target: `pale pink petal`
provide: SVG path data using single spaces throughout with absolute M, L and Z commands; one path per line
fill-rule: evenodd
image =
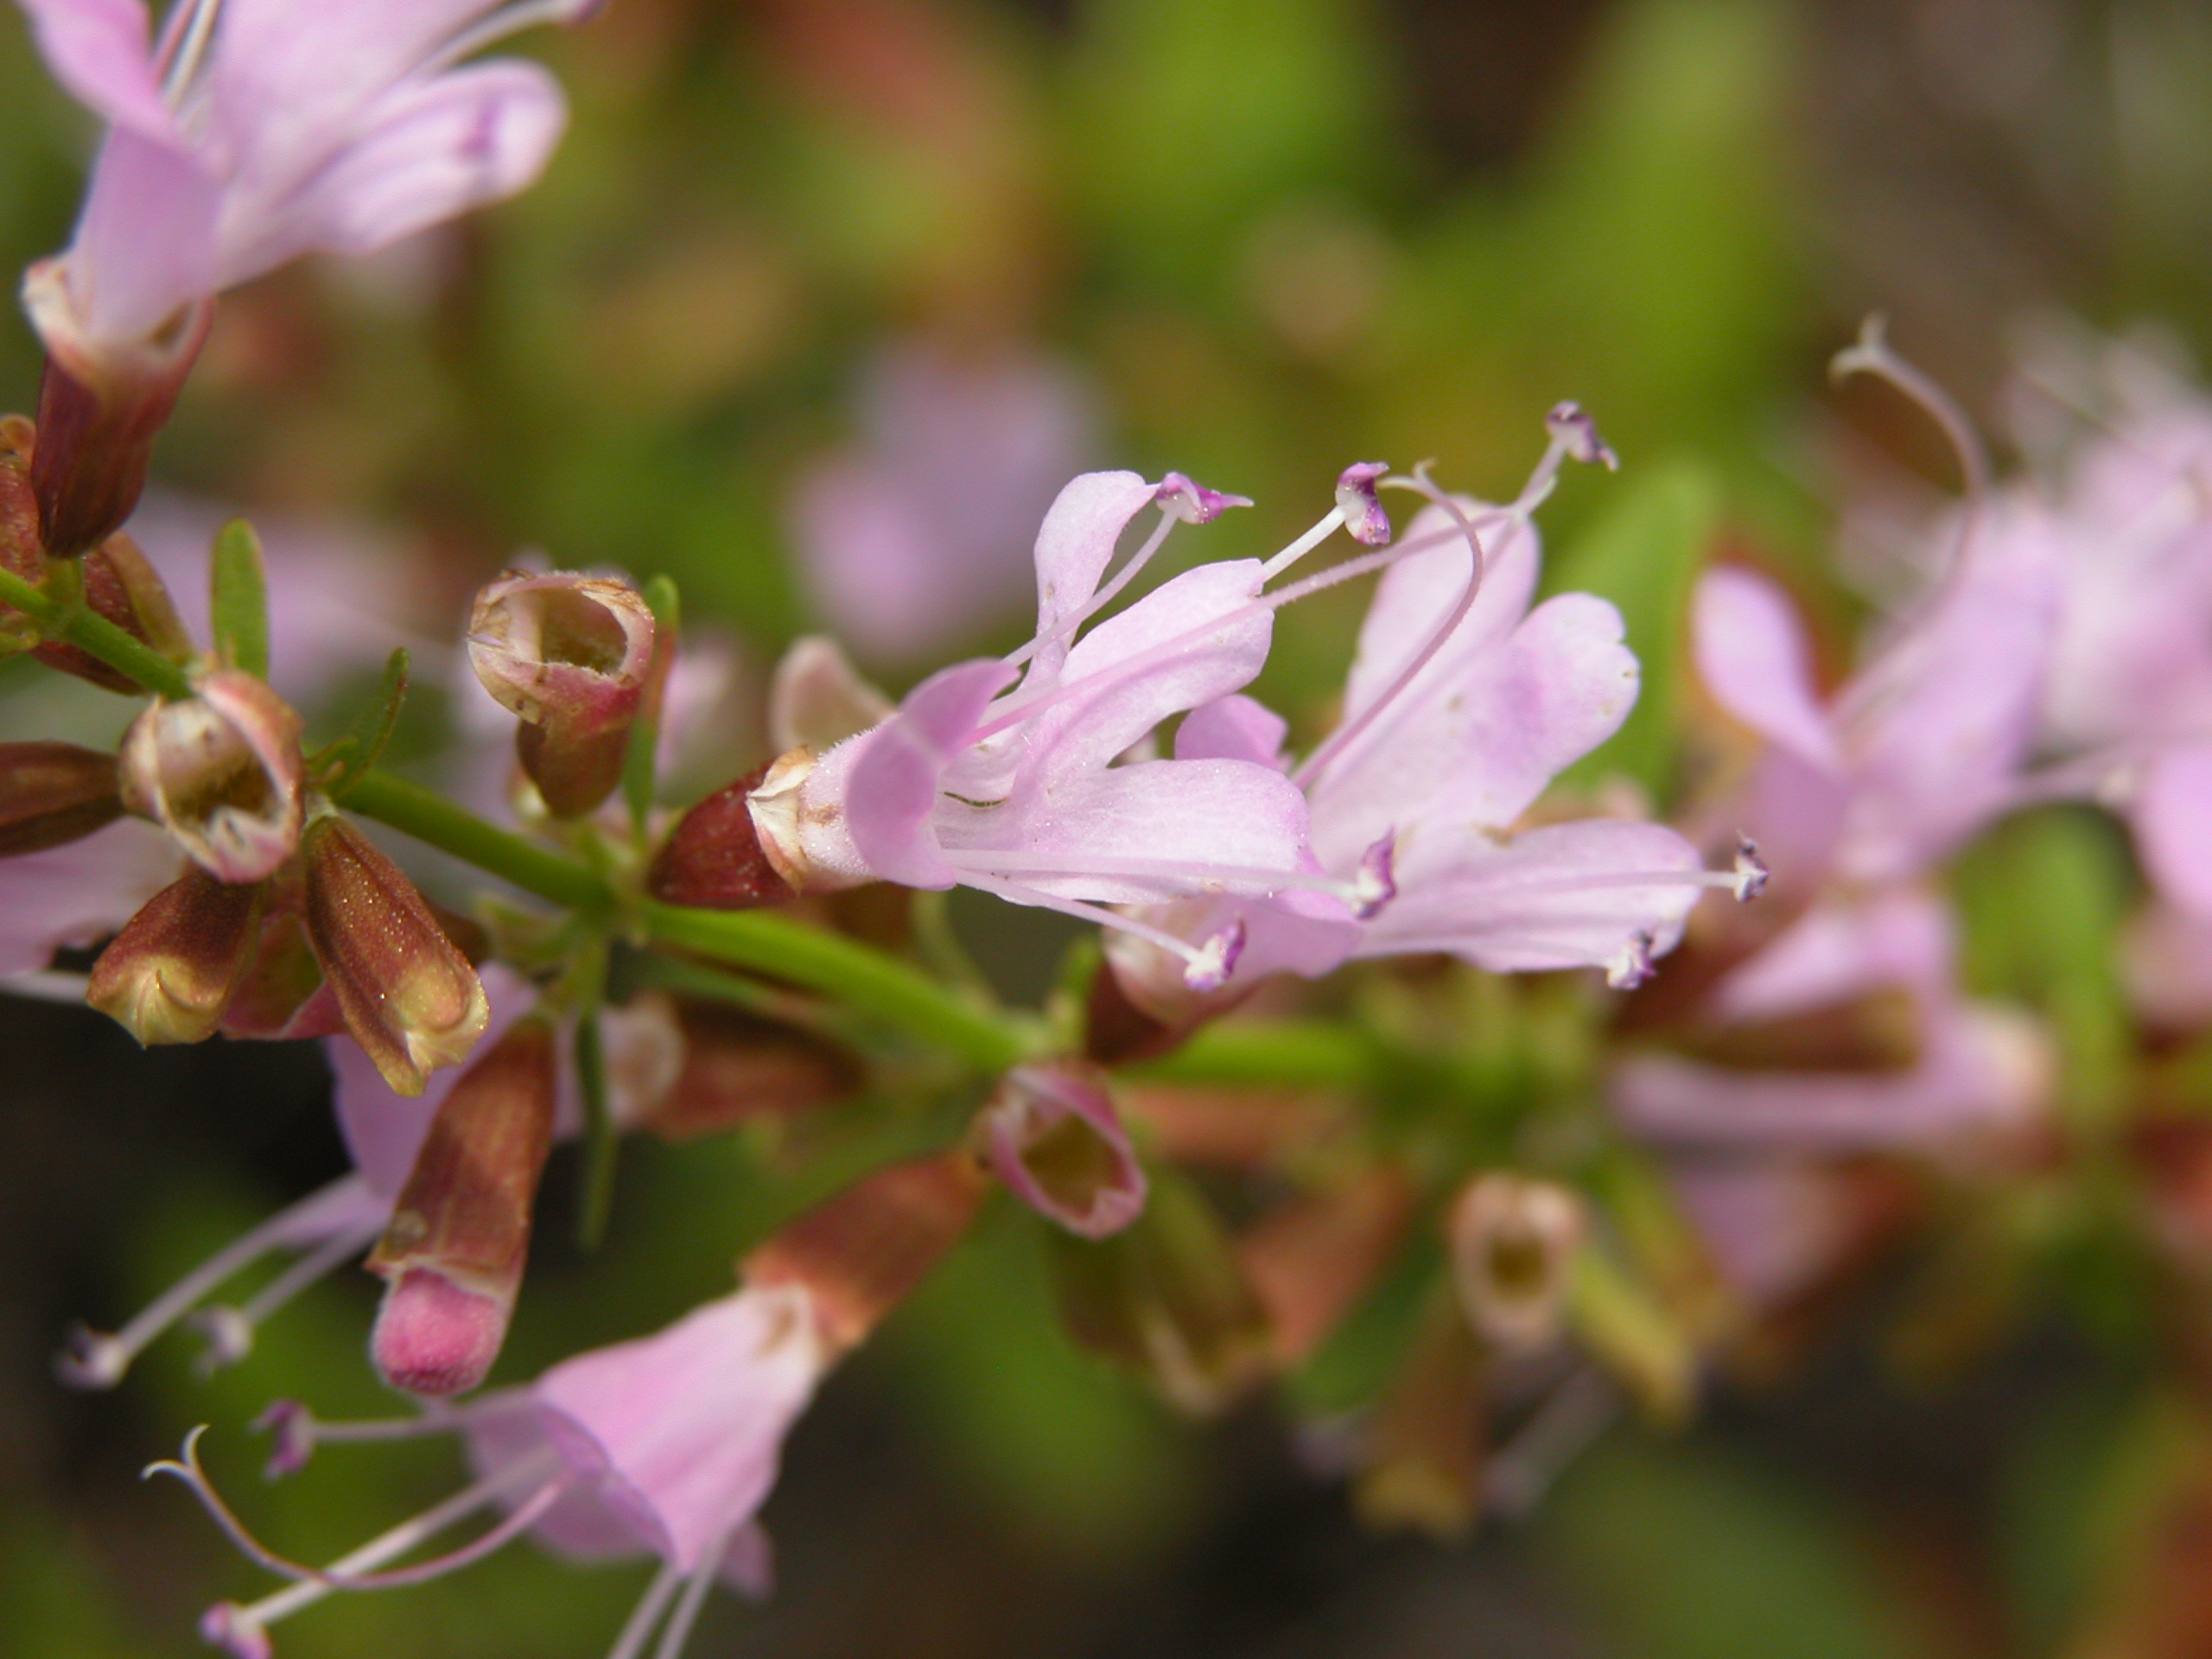
M 1948 995 L 1952 970 L 1953 934 L 1949 912 L 1934 895 L 1914 890 L 1894 890 L 1862 903 L 1839 899 L 1817 906 L 1729 975 L 1714 991 L 1714 1007 L 1726 1019 L 1751 1020 L 1783 1019 L 1886 988 L 1916 989 L 1932 996 Z
M 363 133 L 330 157 L 276 214 L 233 217 L 224 238 L 221 280 L 226 286 L 245 280 L 310 250 L 358 255 L 374 251 L 439 222 L 517 194 L 540 175 L 566 124 L 566 105 L 557 83 L 543 68 L 516 60 L 499 60 L 448 73 L 426 83 L 403 84 L 365 112 Z
M 175 143 L 175 127 L 152 65 L 145 0 L 19 0 L 31 22 L 36 44 L 53 74 L 73 95 L 109 123 L 130 129 L 153 140 Z
M 2186 1030 L 2212 1024 L 2212 921 L 2169 904 L 2153 903 L 2127 926 L 2121 941 L 2120 964 L 2133 1006 L 2146 1021 L 2172 1029 Z
M 1402 544 L 1435 536 L 1449 537 L 1431 550 L 1403 558 L 1383 573 L 1364 620 L 1345 694 L 1346 713 L 1357 713 L 1382 694 L 1458 605 L 1468 579 L 1472 556 L 1452 518 L 1437 505 L 1424 506 L 1399 539 Z M 1464 677 L 1467 664 L 1494 647 L 1527 612 L 1538 579 L 1541 554 L 1537 532 L 1529 522 L 1493 517 L 1499 511 L 1463 496 L 1457 504 L 1475 523 L 1484 556 L 1484 575 L 1471 610 L 1422 676 L 1424 696 L 1433 683 Z
M 1266 658 L 1272 636 L 1272 613 L 1247 614 L 1140 669 L 1114 671 L 1151 647 L 1164 645 L 1247 605 L 1259 589 L 1261 565 L 1254 559 L 1209 563 L 1173 578 L 1126 610 L 1092 627 L 1068 656 L 1060 681 L 1070 694 L 1032 721 L 1018 787 L 1027 787 L 1043 779 L 1100 770 L 1171 716 L 1236 691 L 1255 677 Z
M 66 266 L 69 291 L 88 335 L 99 341 L 137 341 L 154 333 L 181 307 L 218 287 L 218 236 L 223 205 L 223 187 L 188 153 L 124 127 L 111 130 L 101 147 Z
M 2167 901 L 2199 919 L 2212 920 L 2212 747 L 2193 745 L 2171 748 L 2151 764 L 2131 810 L 2138 852 L 2147 874 Z
M 1676 878 L 1701 868 L 1696 849 L 1664 826 L 1620 820 L 1591 820 L 1537 828 L 1504 842 L 1440 823 L 1424 823 L 1407 832 L 1399 845 L 1395 874 L 1399 893 L 1372 918 L 1357 952 L 1362 957 L 1411 951 L 1447 951 L 1495 973 L 1614 965 L 1629 957 L 1661 955 L 1678 940 L 1688 912 L 1705 889 Z
M 1211 872 L 1259 870 L 1292 875 L 1306 868 L 1306 805 L 1302 793 L 1279 772 L 1242 760 L 1147 761 L 1058 779 L 1037 798 L 966 813 L 950 808 L 938 819 L 938 837 L 959 870 L 998 874 L 1053 895 L 1104 902 L 1150 903 L 1215 887 L 1231 892 L 1269 891 L 1275 884 L 1266 876 Z M 1007 865 L 994 864 L 993 852 L 1010 855 Z
M 1176 760 L 1224 759 L 1243 760 L 1268 766 L 1280 766 L 1288 722 L 1250 697 L 1232 694 L 1193 709 L 1177 729 L 1174 749 Z
M 950 751 L 970 734 L 988 702 L 1011 677 L 1011 671 L 995 659 L 978 659 L 942 670 L 908 694 L 898 713 L 872 731 L 851 741 L 852 754 L 843 781 L 842 808 L 852 843 L 864 861 L 880 878 L 917 887 L 949 888 L 957 880 L 929 827 L 939 798 L 939 779 Z
M 91 946 L 116 933 L 146 901 L 177 879 L 185 867 L 181 851 L 166 834 L 141 820 L 126 817 L 79 841 L 0 861 L 0 974 L 26 973 L 45 969 L 59 948 Z
M 581 1561 L 619 1560 L 652 1553 L 658 1540 L 641 1535 L 633 1523 L 611 1507 L 593 1484 L 573 1482 L 531 1526 L 534 1538 L 559 1554 Z M 531 1389 L 515 1388 L 473 1397 L 463 1424 L 469 1464 L 480 1479 L 556 1451 Z M 517 1500 L 510 1499 L 502 1506 L 512 1510 Z
M 542 1424 L 570 1466 L 591 1480 L 604 1502 L 680 1571 L 695 1569 L 755 1512 L 776 1478 L 784 1436 L 810 1401 L 825 1362 L 806 1294 L 794 1287 L 746 1290 L 704 1306 L 654 1336 L 577 1356 L 550 1369 L 533 1386 Z
M 1091 600 L 1113 556 L 1120 535 L 1132 518 L 1154 499 L 1155 487 L 1133 472 L 1116 471 L 1084 474 L 1069 481 L 1047 512 L 1035 543 L 1034 558 L 1038 593 L 1036 635 L 1039 642 L 1032 677 L 1039 683 L 1057 673 L 1068 653 L 1068 640 L 1058 637 Z
M 1697 585 L 1693 608 L 1694 649 L 1698 672 L 1709 693 L 1735 718 L 1816 769 L 1834 773 L 1842 763 L 1834 733 L 1813 685 L 1809 652 L 1796 608 L 1777 587 L 1759 574 L 1726 565 L 1707 572 Z
M 1815 1282 L 1849 1242 L 1852 1219 L 1847 1195 L 1832 1168 L 1799 1160 L 1694 1157 L 1669 1163 L 1668 1180 L 1723 1274 L 1738 1293 L 1756 1306 L 1772 1306 Z

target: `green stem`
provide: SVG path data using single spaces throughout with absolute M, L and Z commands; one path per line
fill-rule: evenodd
M 1310 1020 L 1227 1021 L 1205 1027 L 1174 1052 L 1130 1069 L 1131 1076 L 1142 1080 L 1222 1086 L 1292 1085 L 1359 1092 L 1373 1090 L 1394 1069 L 1390 1054 L 1363 1033 L 1344 1027 Z
M 0 602 L 31 618 L 46 638 L 74 645 L 152 692 L 179 701 L 193 695 L 191 683 L 181 668 L 112 623 L 81 605 L 62 602 L 10 571 L 0 570 Z
M 423 787 L 378 770 L 365 773 L 350 786 L 345 804 L 348 810 L 385 823 L 553 902 L 580 911 L 604 911 L 613 900 L 607 887 L 583 865 L 493 825 Z
M 1012 1022 L 982 1010 L 906 963 L 858 942 L 764 912 L 706 911 L 647 902 L 639 912 L 645 931 L 652 940 L 831 995 L 853 1007 L 934 1041 L 987 1071 L 1001 1071 L 1029 1057 L 1031 1038 Z
M 602 1241 L 612 1207 L 619 1139 L 610 1107 L 604 1048 L 598 1008 L 595 1004 L 580 1016 L 575 1033 L 575 1055 L 585 1124 L 585 1173 L 577 1224 L 579 1245 L 587 1251 L 595 1249 Z

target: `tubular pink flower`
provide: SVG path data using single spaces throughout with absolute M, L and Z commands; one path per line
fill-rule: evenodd
M 977 1121 L 993 1170 L 1014 1193 L 1039 1213 L 1080 1236 L 1100 1239 L 1123 1230 L 1139 1217 L 1148 1194 L 1146 1175 L 1101 1078 L 1063 1066 L 1024 1066 L 1009 1072 Z
M 540 67 L 509 59 L 454 66 L 509 32 L 588 10 L 578 0 L 350 0 L 305 8 L 283 0 L 176 0 L 154 38 L 140 0 L 22 0 L 41 49 L 59 80 L 111 125 L 69 249 L 27 274 L 24 300 L 50 356 L 34 466 L 49 551 L 73 554 L 95 544 L 126 517 L 143 477 L 146 454 L 203 339 L 214 295 L 311 251 L 361 254 L 522 189 L 539 174 L 566 119 L 559 87 Z
M 193 698 L 150 704 L 127 732 L 118 761 L 124 804 L 167 829 L 193 860 L 220 881 L 233 883 L 259 881 L 290 857 L 300 842 L 304 813 L 304 786 L 299 716 L 260 680 L 242 671 L 225 669 L 203 677 Z

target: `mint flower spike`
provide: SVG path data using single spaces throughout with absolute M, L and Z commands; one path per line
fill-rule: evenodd
M 584 15 L 582 0 L 442 0 L 402 6 L 378 0 L 177 0 L 155 36 L 139 0 L 22 0 L 39 48 L 57 79 L 110 125 L 70 246 L 27 273 L 23 300 L 48 354 L 33 467 L 46 548 L 69 556 L 93 548 L 127 518 L 143 483 L 148 453 L 205 338 L 215 295 L 311 251 L 360 255 L 524 188 L 539 175 L 566 121 L 565 104 L 553 79 L 537 66 L 510 59 L 455 66 L 512 31 Z

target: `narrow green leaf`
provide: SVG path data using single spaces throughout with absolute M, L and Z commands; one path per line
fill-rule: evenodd
M 678 592 L 672 577 L 659 574 L 646 582 L 642 593 L 656 620 L 656 649 L 650 680 L 631 733 L 624 766 L 622 789 L 635 830 L 644 836 L 656 793 L 656 760 L 664 692 L 680 637 L 681 611 Z
M 579 1246 L 587 1250 L 595 1249 L 603 1238 L 611 1209 L 619 1137 L 610 1109 L 603 1040 L 596 1007 L 580 1016 L 575 1035 L 575 1052 L 584 1120 L 586 1166 L 577 1222 Z
M 1706 468 L 1685 459 L 1630 471 L 1624 479 L 1620 498 L 1553 566 L 1545 586 L 1549 592 L 1586 591 L 1611 600 L 1623 614 L 1628 644 L 1642 664 L 1641 688 L 1636 706 L 1614 737 L 1565 773 L 1566 782 L 1587 787 L 1609 776 L 1626 776 L 1664 805 L 1675 781 L 1677 738 L 1686 697 L 1688 614 L 1691 594 L 1718 520 L 1721 492 Z
M 336 769 L 326 779 L 325 788 L 334 800 L 343 800 L 363 777 L 378 764 L 391 736 L 409 686 L 410 656 L 404 648 L 395 649 L 387 661 L 378 695 L 358 716 L 347 733 L 326 752 L 325 760 L 336 763 Z
M 211 569 L 211 614 L 217 657 L 230 665 L 264 679 L 269 669 L 270 632 L 265 573 L 258 538 L 248 522 L 237 518 L 219 530 L 213 545 Z

